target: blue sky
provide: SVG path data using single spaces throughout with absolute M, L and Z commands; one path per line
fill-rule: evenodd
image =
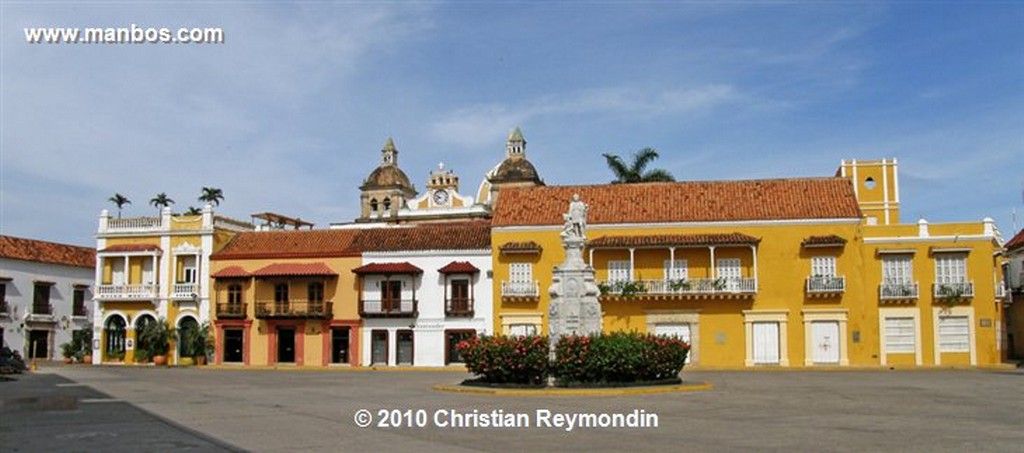
M 656 164 L 683 180 L 832 176 L 841 159 L 899 158 L 903 220 L 958 221 L 994 217 L 1007 238 L 1012 235 L 1011 210 L 1024 223 L 1024 2 L 723 3 L 621 2 L 491 3 L 473 2 L 243 3 L 168 4 L 3 2 L 0 188 L 0 232 L 91 246 L 100 209 L 114 209 L 107 199 L 118 191 L 133 200 L 124 215 L 154 215 L 149 198 L 166 191 L 179 211 L 196 204 L 200 186 L 219 186 L 227 197 L 217 212 L 241 219 L 266 210 L 304 218 L 322 226 L 356 217 L 360 181 L 377 165 L 382 144 L 392 135 L 400 152 L 400 164 L 421 191 L 429 173 L 441 160 L 461 176 L 463 193 L 474 193 L 483 174 L 503 158 L 505 137 L 514 126 L 521 126 L 528 142 L 527 154 L 548 184 L 600 183 L 611 179 L 600 153 L 627 153 L 650 145 L 663 154 Z M 32 45 L 25 42 L 23 27 L 124 27 L 133 23 L 148 27 L 223 27 L 227 42 L 219 45 Z

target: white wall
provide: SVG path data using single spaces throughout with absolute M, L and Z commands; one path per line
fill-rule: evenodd
M 371 355 L 371 331 L 375 329 L 385 329 L 389 331 L 389 364 L 396 364 L 396 332 L 414 325 L 414 366 L 445 366 L 446 330 L 459 329 L 474 330 L 479 334 L 492 334 L 493 298 L 491 271 L 492 265 L 490 250 L 472 251 L 442 251 L 379 253 L 365 253 L 362 259 L 362 264 L 408 262 L 423 270 L 423 274 L 416 278 L 416 293 L 419 315 L 417 319 L 399 318 L 365 318 L 361 334 L 361 360 L 363 365 L 370 365 Z M 472 287 L 474 318 L 451 318 L 445 316 L 445 277 L 437 271 L 452 261 L 468 261 L 481 271 L 473 277 Z M 363 298 L 379 300 L 380 294 L 374 282 L 382 279 L 376 276 L 367 276 Z M 408 284 L 403 290 L 403 298 L 413 296 Z
M 50 357 L 55 360 L 62 360 L 59 345 L 71 341 L 72 330 L 89 328 L 91 324 L 90 317 L 85 317 L 76 319 L 72 317 L 73 307 L 74 285 L 87 285 L 85 297 L 86 309 L 91 311 L 92 292 L 91 288 L 94 277 L 94 269 L 6 259 L 0 259 L 0 276 L 13 279 L 2 283 L 6 286 L 6 298 L 9 308 L 8 316 L 0 317 L 0 326 L 3 330 L 3 343 L 8 347 L 21 353 L 23 357 L 28 358 L 28 346 L 27 341 L 30 330 L 51 330 L 49 346 Z M 35 280 L 47 281 L 56 283 L 50 289 L 50 303 L 53 308 L 54 323 L 26 323 L 26 317 L 32 310 Z

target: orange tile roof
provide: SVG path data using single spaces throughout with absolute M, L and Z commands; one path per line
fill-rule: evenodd
M 824 236 L 809 236 L 802 241 L 802 246 L 807 247 L 841 246 L 846 244 L 847 240 L 837 235 L 826 235 Z
M 566 212 L 572 195 L 579 194 L 582 200 L 589 205 L 588 224 L 739 221 L 844 218 L 860 219 L 861 213 L 850 181 L 844 178 L 795 178 L 785 179 L 594 185 L 588 186 L 550 186 L 503 189 L 496 205 L 492 222 L 494 227 L 509 226 L 558 225 L 563 223 L 562 214 Z
M 454 261 L 437 270 L 439 273 L 448 274 L 456 274 L 454 273 L 469 274 L 478 273 L 480 270 L 470 263 L 463 261 L 462 262 Z
M 478 221 L 468 221 L 466 222 L 429 223 L 406 227 L 377 228 L 361 230 L 353 246 L 357 251 L 364 252 L 410 251 L 421 250 L 465 250 L 490 249 L 490 222 Z
M 337 276 L 337 273 L 324 263 L 320 262 L 314 263 L 274 263 L 257 270 L 251 274 L 256 277 L 291 277 L 314 276 Z
M 403 262 L 399 263 L 370 263 L 354 269 L 352 269 L 352 272 L 358 274 L 419 274 L 423 273 L 422 269 L 408 262 Z
M 1024 229 L 1020 230 L 1010 241 L 1006 243 L 1005 247 L 1007 251 L 1012 251 L 1018 248 L 1024 247 Z
M 211 275 L 211 277 L 216 278 L 247 278 L 252 276 L 251 272 L 245 271 L 241 266 L 230 266 L 216 272 Z
M 96 263 L 95 250 L 91 248 L 51 242 L 0 235 L 0 258 L 86 268 L 94 268 Z
M 118 245 L 114 245 L 100 250 L 100 253 L 136 252 L 153 251 L 161 251 L 160 247 L 154 244 L 120 244 Z
M 588 241 L 587 246 L 591 248 L 630 247 L 653 247 L 686 246 L 729 245 L 755 245 L 759 243 L 760 239 L 740 233 L 730 233 L 728 234 L 703 234 L 681 235 L 654 235 L 632 236 L 604 236 Z
M 276 258 L 312 258 L 358 256 L 358 251 L 351 246 L 359 230 L 293 230 L 291 231 L 277 231 L 247 232 L 238 234 L 220 251 L 210 257 L 214 260 Z

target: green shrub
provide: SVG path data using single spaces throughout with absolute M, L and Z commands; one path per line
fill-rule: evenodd
M 562 338 L 555 347 L 555 361 L 551 365 L 551 372 L 560 384 L 589 383 L 625 383 L 655 381 L 677 378 L 684 365 L 690 346 L 684 341 L 674 338 L 649 334 L 616 332 L 608 334 L 587 336 L 567 336 Z
M 480 381 L 490 383 L 539 385 L 546 382 L 548 371 L 549 343 L 547 337 L 537 336 L 482 336 L 461 341 L 457 347 L 465 362 L 468 370 L 480 377 Z

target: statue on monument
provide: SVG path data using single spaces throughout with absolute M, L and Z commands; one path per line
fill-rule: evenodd
M 581 201 L 578 194 L 574 194 L 570 203 L 568 212 L 562 216 L 565 222 L 565 226 L 562 235 L 563 239 L 585 239 L 587 220 L 587 215 L 589 208 L 585 203 Z

